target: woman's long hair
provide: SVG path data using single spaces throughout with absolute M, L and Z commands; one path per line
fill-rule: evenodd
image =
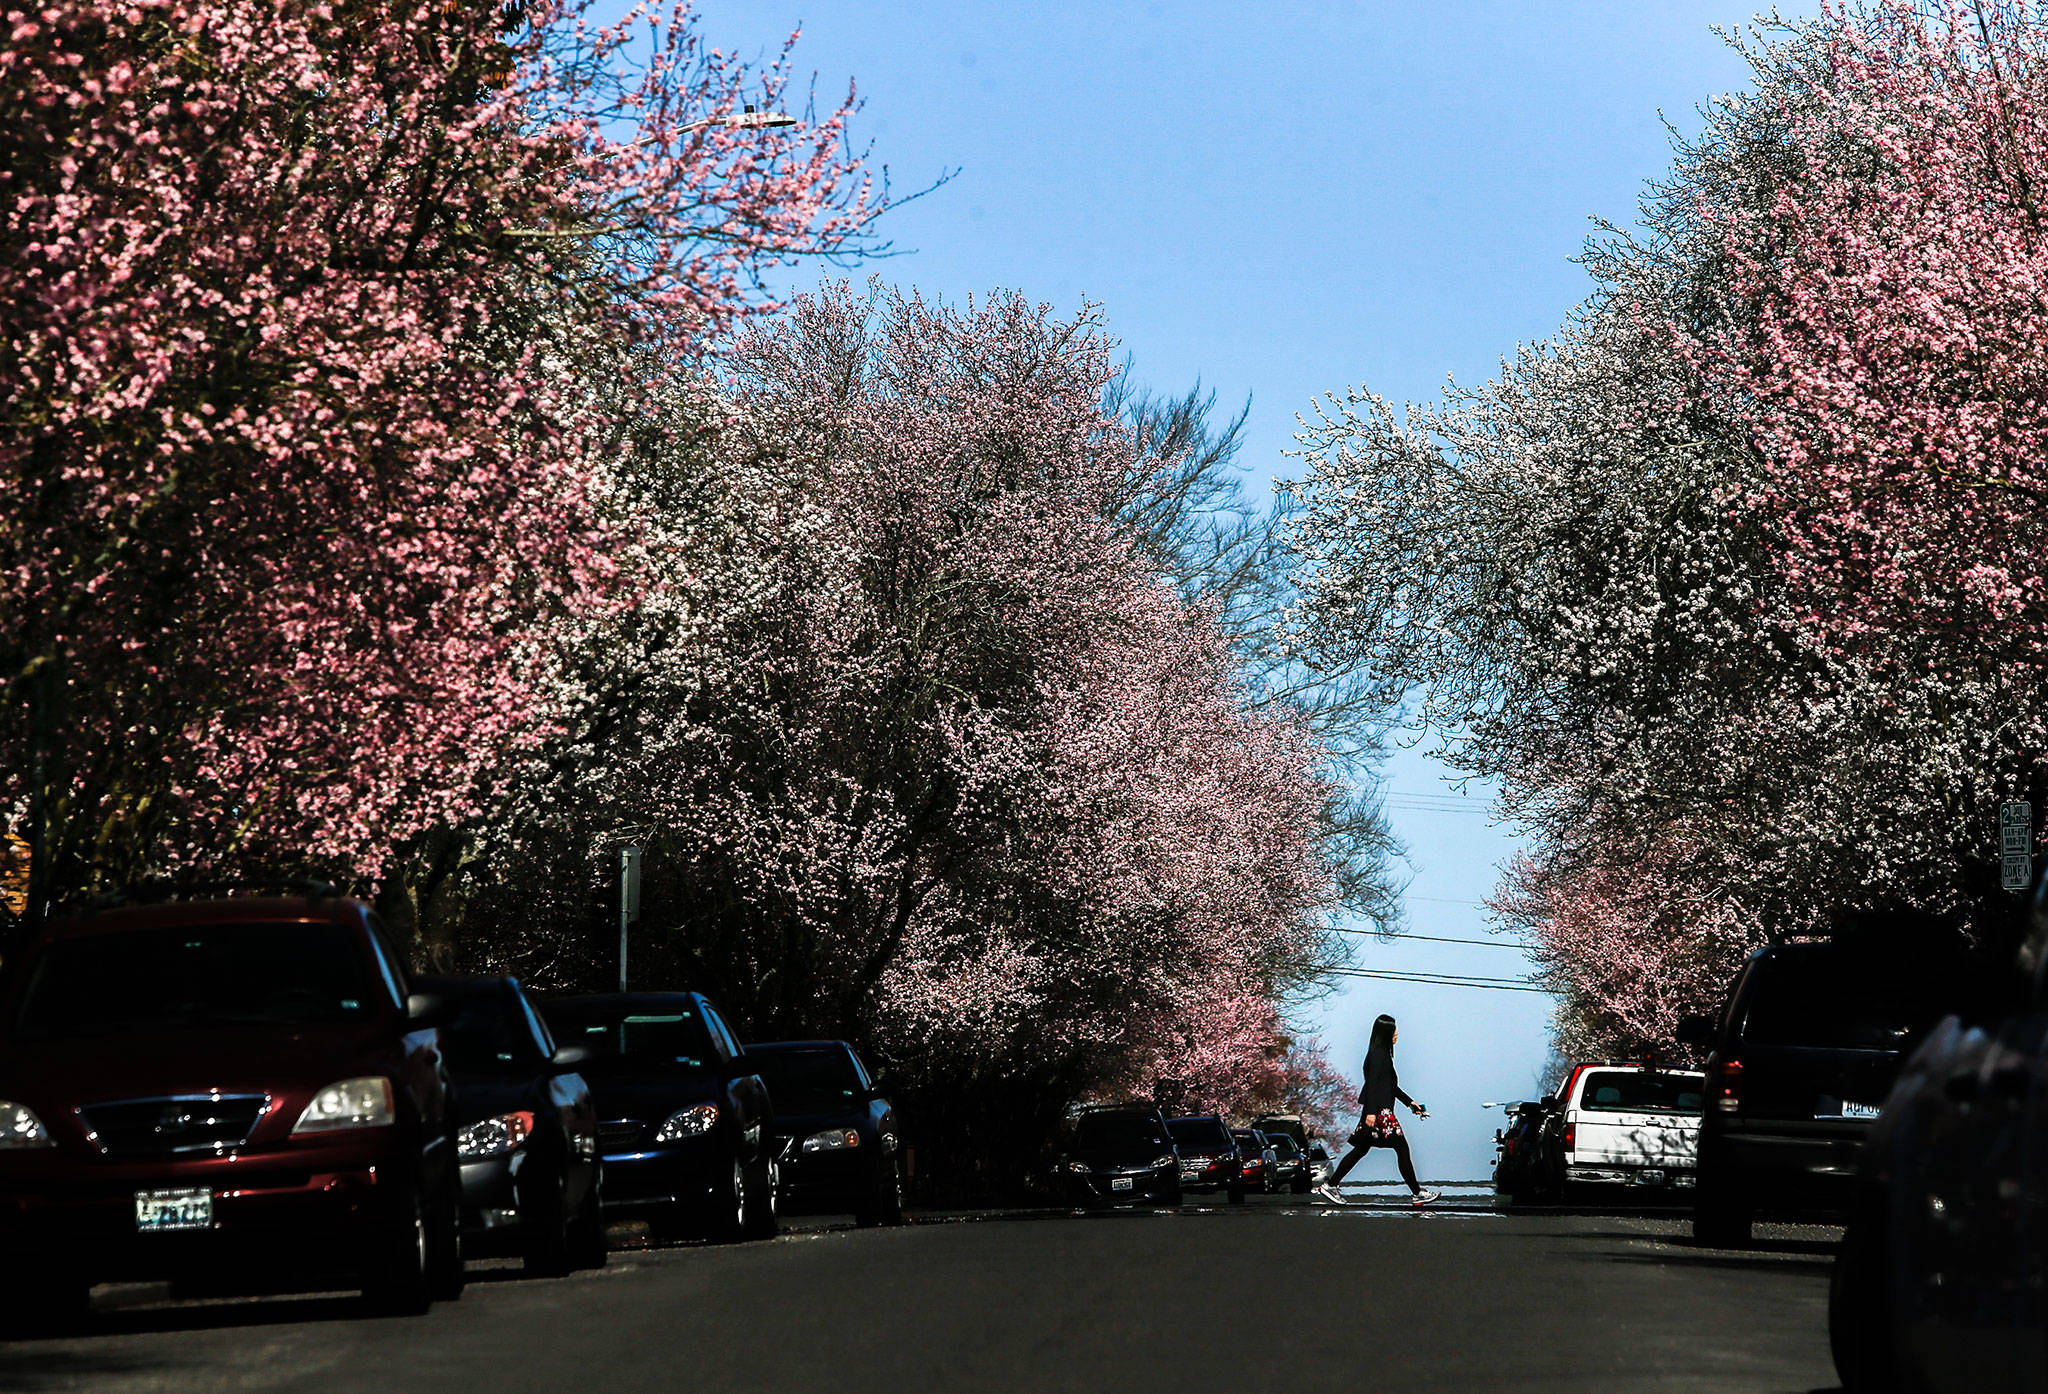
M 1370 1038 L 1367 1062 L 1368 1070 L 1375 1061 L 1391 1062 L 1397 1021 L 1390 1015 L 1382 1014 L 1375 1021 Z

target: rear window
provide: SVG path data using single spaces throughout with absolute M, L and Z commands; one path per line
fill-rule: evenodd
M 503 992 L 485 994 L 464 994 L 457 998 L 457 1011 L 453 1020 L 439 1030 L 442 1047 L 451 1069 L 459 1075 L 519 1074 L 539 1065 L 539 1047 L 525 1018 Z
M 1300 1151 L 1299 1147 L 1291 1137 L 1285 1135 L 1271 1136 L 1270 1145 L 1278 1157 L 1291 1157 L 1299 1155 Z
M 1148 1150 L 1171 1146 L 1156 1119 L 1137 1114 L 1088 1114 L 1081 1117 L 1076 1126 L 1076 1145 L 1083 1148 L 1117 1151 Z
M 388 989 L 372 978 L 364 947 L 353 931 L 339 924 L 241 924 L 148 928 L 83 935 L 50 943 L 31 968 L 11 1030 L 16 1040 L 63 1039 L 167 1030 L 261 1027 L 353 1021 L 371 1016 L 381 1002 L 390 1006 Z
M 1593 1071 L 1586 1076 L 1579 1104 L 1582 1111 L 1681 1114 L 1700 1115 L 1703 1110 L 1703 1086 L 1701 1077 L 1643 1071 Z
M 1169 1125 L 1174 1142 L 1182 1151 L 1230 1151 L 1233 1145 L 1228 1129 L 1217 1119 L 1205 1117 L 1193 1117 L 1170 1120 Z
M 578 1069 L 584 1072 L 626 1071 L 636 1068 L 697 1070 L 710 1068 L 715 1058 L 710 1032 L 701 1015 L 692 1008 L 632 1011 L 616 1008 L 556 1007 L 546 1013 L 560 1045 L 583 1045 L 593 1053 L 593 1059 Z
M 1925 961 L 1878 960 L 1819 947 L 1770 954 L 1751 969 L 1742 1037 L 1748 1043 L 1771 1046 L 1894 1051 L 1904 1050 L 1951 1012 L 1974 1012 L 1982 992 L 1960 969 L 1931 968 Z

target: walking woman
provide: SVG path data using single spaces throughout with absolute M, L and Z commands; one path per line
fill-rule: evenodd
M 1401 1091 L 1393 1060 L 1393 1049 L 1398 1036 L 1395 1018 L 1383 1014 L 1375 1020 L 1364 1068 L 1364 1082 L 1360 1097 L 1361 1117 L 1359 1127 L 1350 1137 L 1351 1147 L 1317 1193 L 1332 1204 L 1346 1204 L 1337 1187 L 1347 1172 L 1375 1146 L 1385 1146 L 1394 1151 L 1401 1176 L 1413 1194 L 1413 1205 L 1424 1206 L 1438 1199 L 1438 1192 L 1426 1189 L 1418 1182 L 1406 1140 L 1395 1113 L 1396 1101 L 1406 1103 L 1417 1118 L 1427 1118 L 1427 1109 Z

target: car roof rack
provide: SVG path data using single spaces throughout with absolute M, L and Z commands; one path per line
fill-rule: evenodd
M 163 877 L 147 879 L 89 898 L 84 907 L 88 913 L 113 909 L 123 906 L 228 896 L 238 893 L 278 892 L 314 901 L 335 898 L 340 894 L 332 883 L 318 878 L 285 876 L 272 876 L 197 880 Z

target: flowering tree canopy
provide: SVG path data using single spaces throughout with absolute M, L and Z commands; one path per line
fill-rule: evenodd
M 573 5 L 493 6 L 287 0 L 58 0 L 8 15 L 0 76 L 0 606 L 11 718 L 0 730 L 11 811 L 37 846 L 44 898 L 174 865 L 289 856 L 374 875 L 393 843 L 477 806 L 483 772 L 545 725 L 542 621 L 602 602 L 612 567 L 590 495 L 593 455 L 611 432 L 570 370 L 596 343 L 633 345 L 632 362 L 665 363 L 731 322 L 773 259 L 851 245 L 874 210 L 864 178 L 840 145 L 845 112 L 783 130 L 728 125 L 743 105 L 781 101 L 784 68 L 754 74 L 699 44 L 686 11 L 592 29 Z

